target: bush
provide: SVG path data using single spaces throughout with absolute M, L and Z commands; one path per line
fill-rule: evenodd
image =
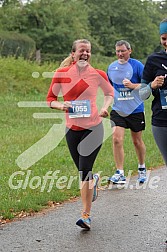
M 116 58 L 113 57 L 113 58 L 105 56 L 103 56 L 99 54 L 92 54 L 91 58 L 91 62 L 90 62 L 93 67 L 98 68 L 98 67 L 103 70 L 106 71 L 109 64 L 115 60 Z M 68 54 L 53 54 L 45 53 L 41 53 L 41 55 L 42 63 L 47 62 L 57 62 L 59 65 L 67 56 L 68 58 Z
M 46 94 L 48 90 L 49 86 L 51 82 L 51 78 L 47 78 L 43 77 L 43 73 L 48 72 L 52 72 L 58 67 L 58 63 L 54 63 L 50 64 L 46 62 L 40 66 L 36 62 L 25 60 L 24 59 L 20 57 L 17 59 L 13 57 L 0 57 L 0 66 L 1 72 L 0 85 L 1 95 L 6 95 L 11 93 L 14 94 L 18 93 L 24 95 L 22 96 L 27 95 L 31 93 L 38 94 Z
M 13 56 L 17 58 L 20 56 L 21 56 L 25 59 L 31 59 L 35 52 L 36 46 L 35 41 L 26 35 L 13 32 L 1 31 L 0 34 L 0 55 L 4 57 L 11 56 Z
M 45 62 L 59 62 L 59 63 L 63 61 L 68 55 L 66 54 L 57 54 L 45 53 L 41 53 L 41 57 L 42 63 Z

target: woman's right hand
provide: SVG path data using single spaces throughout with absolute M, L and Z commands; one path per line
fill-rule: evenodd
M 57 101 L 53 101 L 50 103 L 50 107 L 54 109 L 58 109 L 64 111 L 68 111 L 69 108 L 72 107 L 71 102 L 70 101 L 66 101 L 62 103 L 62 102 Z
M 62 110 L 64 111 L 68 111 L 68 109 L 72 107 L 71 102 L 70 101 L 66 101 L 63 103 Z

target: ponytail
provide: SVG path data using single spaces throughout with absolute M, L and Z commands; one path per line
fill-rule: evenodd
M 73 61 L 73 58 L 71 54 L 69 56 L 62 61 L 59 68 L 61 68 L 66 67 L 71 65 Z

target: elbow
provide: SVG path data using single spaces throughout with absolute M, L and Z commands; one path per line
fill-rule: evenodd
M 140 99 L 144 101 L 148 99 L 149 98 L 151 94 L 151 90 L 150 85 L 146 84 L 141 84 L 141 86 L 139 92 Z

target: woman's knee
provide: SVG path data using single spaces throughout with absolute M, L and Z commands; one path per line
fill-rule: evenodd
M 79 172 L 80 176 L 80 180 L 83 181 L 88 181 L 93 179 L 93 175 L 92 170 L 80 170 Z

